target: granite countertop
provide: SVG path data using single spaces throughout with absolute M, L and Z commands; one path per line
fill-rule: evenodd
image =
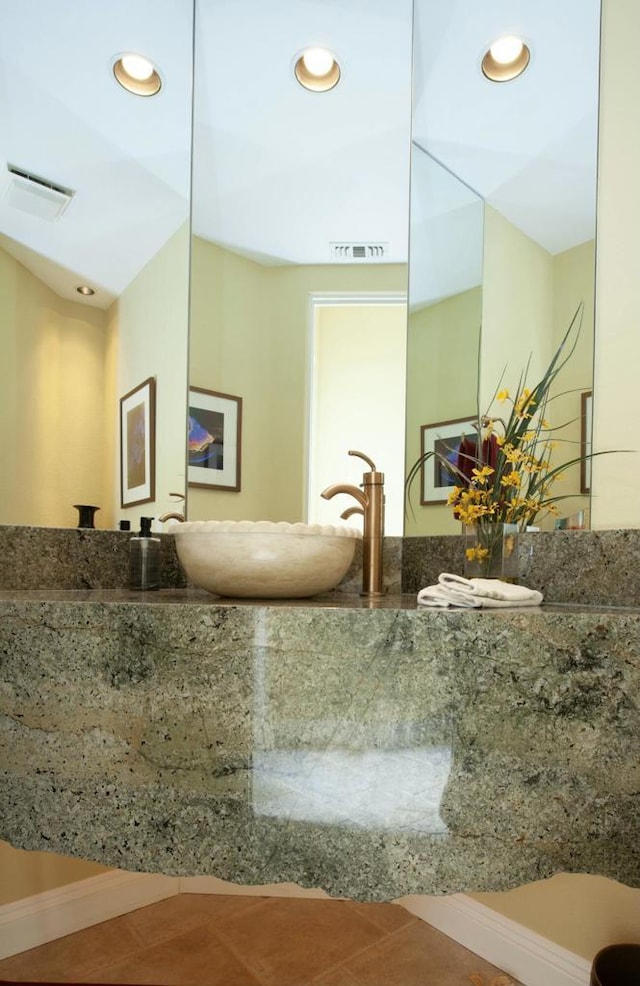
M 0 837 L 24 849 L 47 849 L 131 870 L 215 876 L 241 883 L 292 882 L 359 899 L 391 899 L 406 894 L 505 889 L 561 871 L 598 873 L 640 887 L 640 610 L 569 605 L 494 611 L 418 609 L 414 594 L 370 600 L 340 593 L 309 601 L 224 600 L 188 589 L 144 593 L 102 590 L 0 592 Z
M 365 597 L 358 594 L 336 591 L 315 597 L 296 599 L 249 599 L 220 597 L 195 587 L 141 591 L 125 589 L 0 589 L 0 602 L 40 602 L 122 604 L 157 606 L 199 606 L 234 607 L 335 609 L 359 611 L 382 610 L 414 611 L 423 615 L 443 613 L 490 617 L 520 613 L 529 614 L 533 617 L 551 614 L 640 614 L 640 605 L 616 606 L 597 604 L 593 606 L 571 602 L 563 603 L 544 603 L 540 606 L 510 607 L 506 609 L 486 609 L 442 608 L 418 606 L 415 593 L 390 593 L 380 597 Z

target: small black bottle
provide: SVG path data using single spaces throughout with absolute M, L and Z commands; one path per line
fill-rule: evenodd
M 160 538 L 151 536 L 151 523 L 154 518 L 142 517 L 140 534 L 130 539 L 129 576 L 129 588 L 136 590 L 155 590 L 160 588 L 160 553 L 161 543 Z

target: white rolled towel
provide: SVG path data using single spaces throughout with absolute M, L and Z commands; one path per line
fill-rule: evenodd
M 418 594 L 418 605 L 441 607 L 452 606 L 466 608 L 505 608 L 527 606 L 539 606 L 543 600 L 543 595 L 539 591 L 530 589 L 524 586 L 508 583 L 498 579 L 466 578 L 449 573 L 443 573 L 439 576 L 437 585 L 425 587 Z

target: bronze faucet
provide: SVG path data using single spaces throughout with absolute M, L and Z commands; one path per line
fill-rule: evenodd
M 168 512 L 158 517 L 158 522 L 165 522 L 172 519 L 182 522 L 185 520 L 184 512 Z M 176 493 L 170 493 L 169 496 L 178 498 L 178 500 L 185 500 L 184 494 Z
M 364 518 L 363 541 L 363 579 L 362 596 L 384 596 L 382 554 L 384 531 L 384 473 L 378 472 L 372 460 L 361 452 L 349 449 L 348 454 L 362 458 L 370 467 L 370 471 L 363 474 L 362 489 L 348 484 L 334 484 L 326 488 L 321 494 L 323 498 L 330 499 L 337 494 L 345 493 L 354 497 L 361 506 L 348 508 L 340 515 L 344 520 L 355 514 L 362 514 Z

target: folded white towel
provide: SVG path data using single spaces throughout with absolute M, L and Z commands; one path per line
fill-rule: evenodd
M 541 605 L 544 596 L 538 591 L 522 586 L 504 582 L 498 579 L 484 579 L 478 578 L 468 579 L 449 573 L 442 573 L 439 577 L 436 585 L 426 587 L 418 592 L 418 605 L 435 607 L 488 608 L 504 608 Z

